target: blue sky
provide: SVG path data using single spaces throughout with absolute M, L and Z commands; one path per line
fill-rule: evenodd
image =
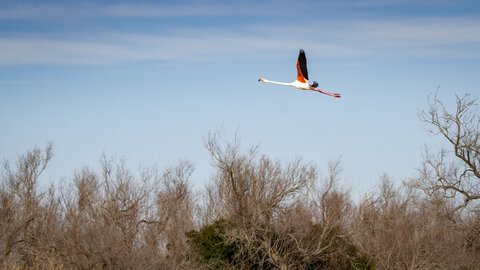
M 210 160 L 201 140 L 210 132 L 222 126 L 228 140 L 238 130 L 245 147 L 260 143 L 262 153 L 287 162 L 298 156 L 324 170 L 329 159 L 342 158 L 344 169 L 343 183 L 358 194 L 369 190 L 383 172 L 399 182 L 414 174 L 421 158 L 421 147 L 426 144 L 438 147 L 442 141 L 425 132 L 416 114 L 427 105 L 427 96 L 440 86 L 440 97 L 453 102 L 454 94 L 471 93 L 480 97 L 480 4 L 476 1 L 280 1 L 0 1 L 0 157 L 11 160 L 36 145 L 41 146 L 53 141 L 55 155 L 45 177 L 47 182 L 70 178 L 74 171 L 87 165 L 96 169 L 102 152 L 124 158 L 134 170 L 139 164 L 164 167 L 181 159 L 191 160 L 196 167 L 192 180 L 199 188 L 211 176 Z M 321 94 L 256 82 L 259 77 L 288 82 L 296 79 L 295 63 L 300 47 L 306 50 L 310 79 L 319 81 L 319 88 L 342 93 L 342 99 L 334 99 Z

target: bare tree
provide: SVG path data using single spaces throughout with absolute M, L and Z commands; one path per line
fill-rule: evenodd
M 213 164 L 217 169 L 217 174 L 208 190 L 208 201 L 207 206 L 216 219 L 226 219 L 223 236 L 225 244 L 233 245 L 235 252 L 233 258 L 221 267 L 233 267 L 237 269 L 315 269 L 319 268 L 336 269 L 368 269 L 368 263 L 359 259 L 359 255 L 345 229 L 347 223 L 346 219 L 350 206 L 347 193 L 338 191 L 335 184 L 341 172 L 340 161 L 330 163 L 329 176 L 320 180 L 325 184 L 316 189 L 317 174 L 315 166 L 304 164 L 299 158 L 287 164 L 273 161 L 264 155 L 258 155 L 258 148 L 254 147 L 244 153 L 240 151 L 239 139 L 235 139 L 232 143 L 221 144 L 217 133 L 206 140 L 206 146 L 212 156 Z M 216 262 L 211 262 L 215 268 Z
M 479 222 L 474 219 L 463 219 L 457 216 L 453 219 L 447 215 L 451 208 L 451 202 L 439 197 L 435 199 L 427 197 L 421 192 L 406 185 L 402 187 L 396 187 L 386 175 L 383 175 L 376 191 L 371 193 L 362 200 L 355 210 L 355 215 L 352 219 L 352 232 L 356 241 L 356 246 L 371 256 L 374 260 L 376 269 L 477 269 L 480 262 L 479 251 L 473 247 L 478 245 L 478 239 L 473 236 L 470 240 L 471 247 L 466 246 L 465 241 L 466 225 L 470 223 Z
M 187 246 L 185 233 L 194 228 L 194 213 L 196 206 L 189 182 L 193 169 L 193 165 L 187 161 L 179 161 L 177 165 L 166 168 L 158 181 L 159 187 L 155 194 L 151 210 L 146 218 L 142 222 L 147 226 L 145 231 L 144 238 L 145 243 L 153 250 L 157 250 L 161 258 L 159 265 L 166 269 L 173 269 L 184 268 L 188 266 L 187 255 Z
M 62 225 L 63 237 L 58 240 L 58 250 L 66 265 L 79 269 L 105 268 L 110 269 L 143 269 L 148 268 L 175 269 L 186 262 L 186 241 L 184 233 L 192 229 L 194 204 L 190 189 L 189 178 L 193 169 L 189 162 L 184 161 L 164 170 L 163 174 L 157 172 L 156 168 L 142 169 L 138 177 L 126 168 L 123 162 L 118 163 L 104 157 L 102 161 L 102 177 L 86 168 L 75 175 L 72 186 L 61 193 L 65 209 L 65 217 Z
M 422 189 L 426 192 L 431 195 L 435 194 L 445 198 L 453 198 L 460 199 L 461 203 L 454 207 L 454 212 L 470 205 L 480 198 L 480 118 L 477 103 L 477 99 L 468 94 L 462 97 L 456 96 L 456 106 L 455 110 L 450 111 L 444 102 L 438 99 L 437 92 L 429 101 L 429 106 L 427 110 L 422 111 L 419 115 L 420 120 L 427 124 L 427 129 L 434 134 L 440 134 L 446 139 L 449 146 L 447 149 L 443 148 L 437 153 L 432 154 L 429 150 L 425 150 L 423 158 L 423 164 L 419 170 L 420 174 L 418 178 L 414 181 L 414 185 Z
M 253 147 L 245 154 L 241 154 L 239 141 L 235 138 L 234 143 L 220 144 L 218 134 L 208 138 L 206 146 L 212 157 L 214 166 L 219 170 L 215 184 L 218 189 L 216 194 L 223 203 L 218 209 L 222 209 L 223 213 L 218 213 L 218 217 L 231 217 L 238 220 L 245 218 L 254 222 L 269 222 L 277 209 L 306 190 L 316 176 L 316 172 L 314 166 L 303 165 L 300 158 L 295 160 L 283 168 L 280 162 L 276 162 L 258 154 L 258 147 Z
M 35 256 L 28 247 L 36 246 L 38 238 L 35 232 L 39 227 L 34 226 L 40 215 L 42 214 L 40 202 L 44 194 L 39 193 L 38 188 L 39 179 L 41 175 L 46 168 L 52 156 L 52 145 L 48 144 L 44 151 L 37 147 L 23 155 L 19 157 L 15 168 L 11 167 L 9 162 L 4 161 L 4 174 L 0 189 L 0 261 L 13 260 L 20 260 L 28 263 L 32 262 Z
M 46 169 L 52 155 L 50 145 L 43 151 L 37 147 L 23 155 L 14 163 L 5 162 L 0 179 L 0 268 L 11 269 L 284 269 L 419 269 L 480 269 L 480 211 L 455 211 L 466 207 L 473 208 L 479 201 L 479 120 L 474 99 L 467 95 L 457 99 L 457 110 L 452 114 L 436 96 L 430 102 L 430 108 L 420 115 L 432 132 L 442 135 L 454 149 L 433 154 L 427 152 L 419 175 L 412 183 L 426 192 L 407 186 L 398 188 L 384 175 L 376 192 L 372 192 L 358 204 L 351 201 L 350 194 L 338 185 L 342 172 L 341 161 L 330 162 L 326 176 L 318 176 L 316 167 L 297 158 L 290 162 L 279 162 L 259 153 L 258 146 L 242 151 L 237 137 L 230 143 L 223 143 L 218 132 L 204 140 L 215 171 L 204 195 L 205 201 L 198 203 L 190 185 L 193 167 L 190 162 L 181 161 L 163 170 L 153 167 L 131 172 L 123 162 L 102 158 L 100 172 L 85 168 L 80 170 L 60 189 L 39 184 L 42 172 Z

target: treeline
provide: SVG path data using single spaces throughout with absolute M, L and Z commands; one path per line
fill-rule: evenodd
M 353 202 L 349 193 L 337 184 L 342 172 L 341 161 L 330 161 L 327 175 L 320 178 L 317 168 L 298 159 L 285 164 L 260 154 L 257 147 L 242 152 L 238 141 L 224 142 L 216 132 L 206 139 L 205 144 L 217 173 L 202 192 L 193 192 L 191 184 L 192 164 L 184 160 L 166 169 L 148 168 L 132 172 L 120 162 L 103 157 L 100 172 L 85 168 L 75 174 L 68 183 L 47 188 L 40 184 L 40 177 L 52 157 L 52 145 L 43 150 L 35 148 L 21 156 L 14 162 L 5 162 L 0 185 L 0 265 L 5 269 L 303 269 L 480 269 L 480 188 L 480 145 L 479 118 L 474 97 L 457 98 L 457 112 L 450 113 L 435 96 L 421 117 L 423 121 L 446 138 L 452 149 L 426 154 L 416 176 L 401 186 L 396 186 L 384 175 L 377 187 L 358 202 Z

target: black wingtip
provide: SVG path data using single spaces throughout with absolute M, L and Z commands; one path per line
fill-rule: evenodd
M 307 62 L 304 50 L 302 49 L 301 48 L 299 53 L 298 60 L 298 61 L 300 68 L 302 74 L 305 79 L 308 80 Z
M 303 57 L 307 58 L 305 56 L 305 51 L 302 49 L 300 49 L 299 52 L 299 57 L 305 58 Z

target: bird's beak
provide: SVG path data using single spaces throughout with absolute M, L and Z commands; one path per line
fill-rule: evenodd
M 259 78 L 258 81 L 262 81 L 263 83 L 264 79 L 263 78 Z

